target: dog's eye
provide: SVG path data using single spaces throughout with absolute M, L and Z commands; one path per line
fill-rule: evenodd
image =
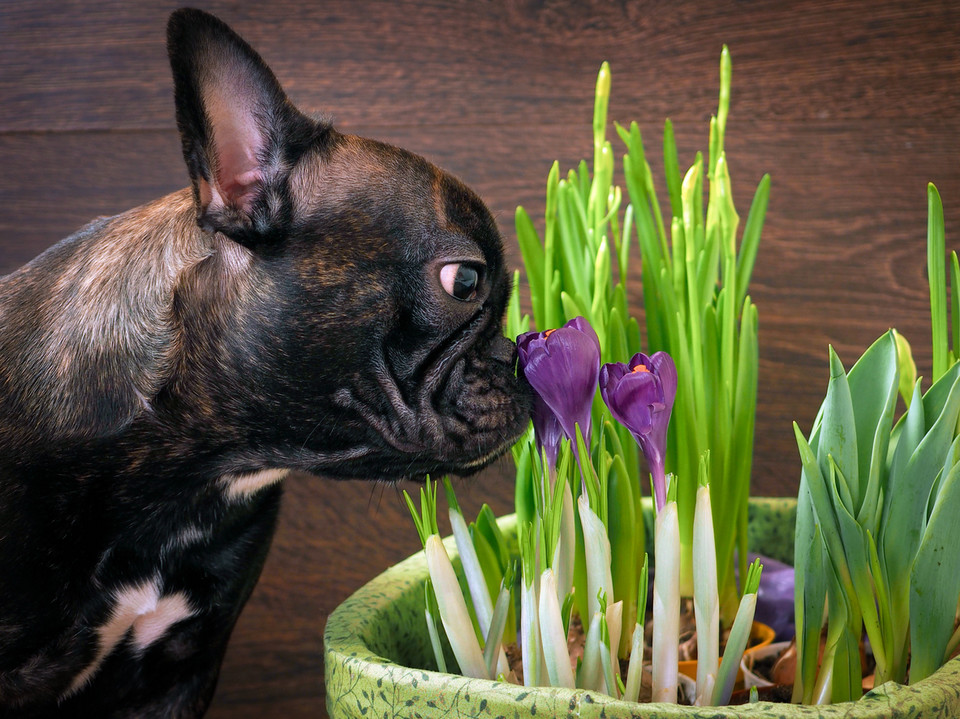
M 442 287 L 450 296 L 462 301 L 467 301 L 475 299 L 480 279 L 480 272 L 476 267 L 462 263 L 451 263 L 443 266 L 440 272 L 440 279 Z

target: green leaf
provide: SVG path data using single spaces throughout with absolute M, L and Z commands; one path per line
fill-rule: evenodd
M 895 330 L 892 330 L 896 341 L 898 356 L 899 372 L 900 376 L 899 385 L 899 392 L 904 401 L 906 407 L 909 409 L 913 396 L 913 391 L 917 378 L 917 371 L 910 345 L 906 338 Z
M 951 332 L 953 347 L 953 352 L 954 362 L 960 355 L 960 264 L 956 251 L 951 251 L 951 309 L 950 313 L 951 321 Z
M 885 465 L 899 386 L 899 355 L 895 333 L 891 331 L 883 335 L 868 348 L 850 371 L 848 379 L 852 404 L 855 409 L 855 426 L 857 445 L 859 487 L 853 493 L 860 498 L 860 505 L 855 504 L 852 512 L 860 523 L 876 531 L 880 506 L 878 500 L 881 487 L 881 471 Z
M 682 217 L 681 178 L 678 155 L 672 123 L 668 118 L 665 122 L 663 138 L 664 170 L 670 201 L 671 209 L 673 217 Z
M 518 239 L 529 285 L 534 317 L 543 318 L 543 309 L 544 286 L 547 282 L 544 273 L 544 251 L 537 233 L 532 221 L 524 208 L 518 206 L 515 216 L 515 225 Z
M 889 499 L 881 539 L 886 568 L 891 582 L 905 582 L 921 539 L 925 517 L 925 509 L 931 488 L 943 466 L 945 457 L 954 439 L 958 413 L 960 409 L 960 380 L 956 380 L 941 413 L 919 444 L 902 472 L 895 474 L 891 472 L 888 482 Z
M 485 503 L 480 509 L 476 522 L 476 528 L 485 538 L 496 553 L 499 561 L 501 572 L 505 572 L 510 560 L 510 553 L 505 539 L 500 529 L 493 511 L 489 505 Z
M 765 174 L 758 185 L 747 217 L 737 261 L 737 281 L 736 285 L 738 289 L 737 304 L 742 304 L 748 290 L 749 284 L 758 250 L 768 204 L 771 180 L 769 174 Z
M 855 507 L 859 505 L 859 470 L 857 428 L 850 386 L 842 364 L 831 345 L 829 349 L 830 369 L 830 378 L 824 403 L 817 457 L 821 472 L 826 476 L 829 470 L 828 457 L 832 456 L 848 481 Z
M 945 249 L 944 223 L 942 203 L 936 187 L 930 182 L 928 188 L 928 222 L 927 263 L 931 311 L 933 358 L 933 372 L 932 378 L 935 383 L 947 370 L 948 332 L 946 308 Z
M 960 464 L 955 464 L 942 484 L 921 541 L 910 577 L 910 633 L 911 649 L 910 683 L 914 684 L 936 671 L 943 663 L 946 648 L 954 628 L 957 599 L 960 594 L 960 554 L 957 550 L 957 519 L 960 514 Z

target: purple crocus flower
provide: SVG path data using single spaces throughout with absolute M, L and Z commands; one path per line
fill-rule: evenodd
M 534 396 L 532 416 L 537 448 L 540 453 L 545 453 L 547 463 L 550 470 L 555 468 L 560 445 L 564 432 L 555 414 L 539 395 L 535 393 Z
M 601 394 L 613 416 L 631 432 L 640 446 L 651 472 L 655 497 L 658 511 L 666 504 L 666 483 L 664 467 L 667 429 L 676 394 L 677 384 L 676 368 L 672 359 L 667 353 L 661 351 L 649 356 L 638 352 L 628 363 L 607 363 L 601 370 L 599 379 Z
M 596 333 L 584 317 L 576 317 L 560 328 L 539 332 L 523 333 L 517 339 L 517 344 L 520 369 L 542 402 L 539 411 L 536 404 L 534 423 L 538 444 L 553 452 L 554 462 L 560 437 L 556 433 L 556 427 L 545 416 L 538 422 L 536 412 L 549 410 L 565 436 L 575 441 L 575 427 L 578 423 L 588 448 L 591 434 L 591 406 L 596 389 L 600 366 L 600 346 Z

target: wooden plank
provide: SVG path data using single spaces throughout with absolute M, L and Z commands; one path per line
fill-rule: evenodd
M 584 116 L 600 62 L 610 60 L 614 73 L 614 109 L 633 108 L 645 118 L 698 118 L 715 103 L 720 45 L 729 44 L 735 60 L 735 110 L 745 116 L 790 121 L 955 118 L 960 110 L 960 96 L 954 91 L 960 70 L 960 17 L 956 3 L 891 0 L 866 6 L 856 0 L 807 0 L 786 4 L 773 0 L 744 5 L 661 2 L 626 4 L 591 2 L 561 4 L 391 1 L 306 3 L 295 0 L 240 5 L 222 0 L 204 5 L 220 15 L 258 48 L 299 103 L 313 111 L 329 111 L 351 123 L 423 126 L 484 124 L 505 127 L 577 122 Z M 62 2 L 54 12 L 37 0 L 4 0 L 0 14 L 0 131 L 166 127 L 173 113 L 164 44 L 165 17 L 178 3 Z

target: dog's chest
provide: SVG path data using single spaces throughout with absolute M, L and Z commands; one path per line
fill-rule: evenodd
M 149 656 L 149 662 L 182 660 L 211 643 L 219 643 L 216 634 L 238 612 L 256 578 L 269 545 L 279 494 L 277 483 L 284 473 L 274 471 L 222 477 L 215 490 L 201 502 L 186 502 L 144 514 L 142 525 L 119 537 L 103 551 L 89 579 L 87 599 L 82 602 L 79 633 L 76 624 L 69 629 L 83 638 L 85 661 L 77 666 L 64 697 L 74 696 L 94 681 L 101 684 L 114 669 L 130 672 Z

